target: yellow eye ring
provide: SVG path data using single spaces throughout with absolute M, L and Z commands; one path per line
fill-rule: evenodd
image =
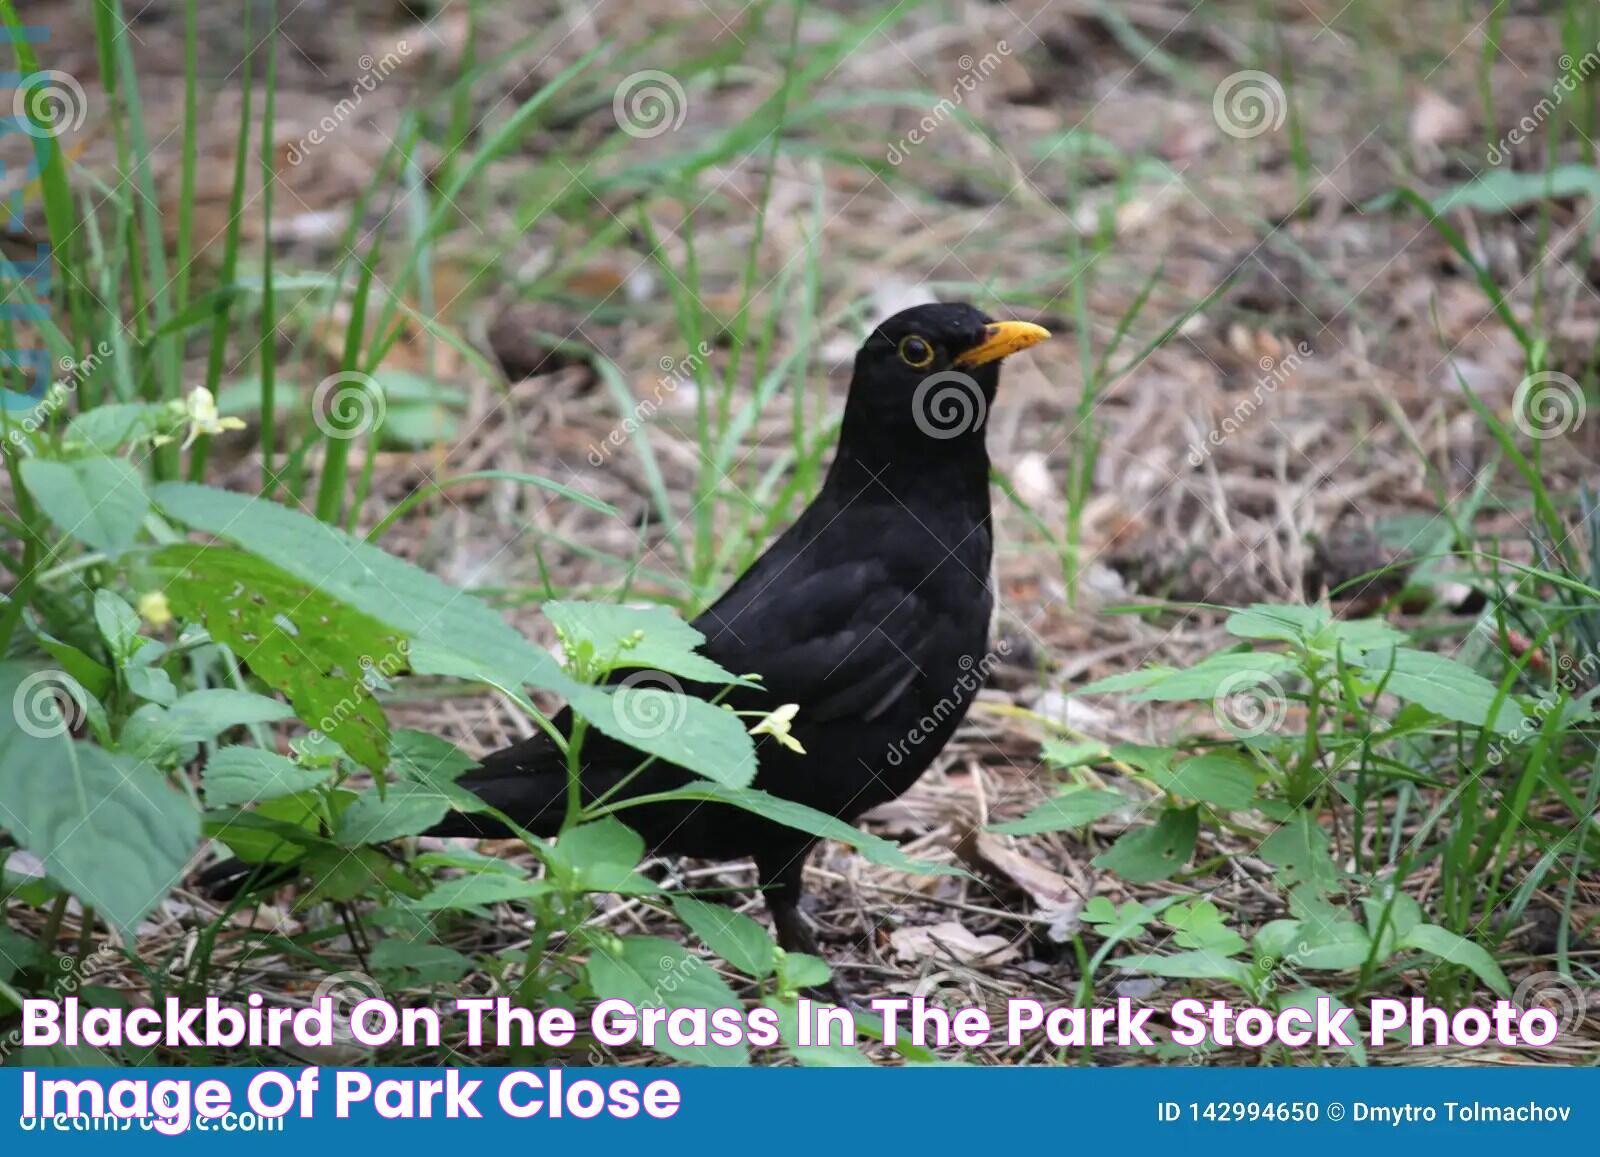
M 911 335 L 902 339 L 898 347 L 899 356 L 907 365 L 918 369 L 925 368 L 931 364 L 934 358 L 933 348 L 926 340 L 916 335 Z

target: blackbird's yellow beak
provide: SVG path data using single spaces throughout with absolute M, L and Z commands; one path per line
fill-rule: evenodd
M 1017 321 L 1006 321 L 987 325 L 985 340 L 954 359 L 954 365 L 967 368 L 976 367 L 1008 356 L 1034 346 L 1050 337 L 1049 332 L 1039 325 Z

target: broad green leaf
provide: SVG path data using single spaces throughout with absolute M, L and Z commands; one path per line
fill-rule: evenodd
M 821 958 L 810 954 L 784 951 L 779 955 L 777 968 L 781 991 L 792 993 L 826 984 L 832 977 L 832 971 L 827 962 Z
M 1368 896 L 1361 899 L 1369 935 L 1377 935 L 1382 927 L 1380 954 L 1385 959 L 1396 950 L 1399 940 L 1425 919 L 1420 904 L 1409 894 L 1401 892 L 1394 896 L 1393 903 L 1389 903 L 1387 896 Z
M 1532 171 L 1521 171 L 1503 167 L 1492 167 L 1473 179 L 1449 188 L 1431 201 L 1435 212 L 1441 214 L 1454 209 L 1469 209 L 1494 214 L 1509 213 L 1547 199 L 1561 199 L 1575 197 L 1600 198 L 1600 171 L 1587 164 L 1565 164 Z
M 626 894 L 650 894 L 660 891 L 655 884 L 635 871 L 646 851 L 644 839 L 618 819 L 609 816 L 565 830 L 547 854 L 551 873 L 557 882 L 571 891 L 614 892 Z
M 151 564 L 166 573 L 165 591 L 177 616 L 203 624 L 215 640 L 230 646 L 262 681 L 288 696 L 298 717 L 331 737 L 349 756 L 377 773 L 386 769 L 389 737 L 386 719 L 373 693 L 374 673 L 385 676 L 403 671 L 408 663 L 406 640 L 385 626 L 259 559 L 225 547 L 179 544 L 156 551 Z
M 391 754 L 394 769 L 397 773 L 420 782 L 441 786 L 453 783 L 463 773 L 477 764 L 476 760 L 464 754 L 452 744 L 438 736 L 426 732 L 404 729 L 394 733 L 391 740 Z
M 422 898 L 406 902 L 405 907 L 423 911 L 472 908 L 503 902 L 530 900 L 551 893 L 553 887 L 543 880 L 516 877 L 496 872 L 485 872 L 474 875 L 451 878 L 438 883 Z
M 1511 988 L 1503 972 L 1490 954 L 1482 947 L 1438 925 L 1423 923 L 1411 928 L 1400 940 L 1401 946 L 1425 952 L 1451 963 L 1468 968 L 1501 997 L 1510 997 Z
M 558 630 L 569 649 L 587 646 L 595 660 L 611 668 L 644 668 L 662 671 L 691 680 L 713 684 L 750 683 L 697 652 L 706 640 L 701 632 L 664 607 L 653 606 L 639 607 L 602 603 L 551 601 L 544 604 L 541 610 Z
M 328 845 L 320 833 L 326 803 L 319 793 L 307 792 L 260 802 L 252 811 L 223 811 L 220 818 L 213 814 L 207 816 L 207 834 L 225 843 L 236 856 L 248 863 L 290 863 L 301 859 L 308 848 Z
M 1336 646 L 1348 657 L 1378 648 L 1402 645 L 1406 642 L 1406 634 L 1377 619 L 1350 620 L 1337 620 L 1331 624 L 1326 633 Z
M 1177 673 L 1177 669 L 1165 666 L 1150 666 L 1133 671 L 1119 673 L 1096 680 L 1072 690 L 1071 694 L 1076 696 L 1121 693 L 1145 689 Z
M 96 626 L 116 659 L 125 660 L 136 650 L 140 626 L 140 620 L 136 611 L 112 591 L 106 588 L 95 590 L 93 607 Z
M 1198 808 L 1167 808 L 1154 825 L 1133 829 L 1123 834 L 1113 846 L 1092 861 L 1095 866 L 1111 871 L 1130 883 L 1146 883 L 1170 878 L 1185 866 L 1193 852 L 1198 834 Z
M 480 600 L 362 540 L 274 502 L 189 483 L 163 483 L 153 489 L 157 505 L 178 521 L 222 538 L 266 560 L 332 600 L 342 602 L 411 641 L 461 657 L 484 674 L 506 679 L 514 686 L 529 684 L 570 698 L 577 688 L 551 655 L 521 635 Z
M 155 770 L 90 744 L 72 742 L 52 700 L 37 703 L 36 727 L 0 729 L 0 823 L 20 845 L 41 858 L 49 874 L 130 937 L 139 921 L 176 885 L 200 837 L 199 816 L 189 799 L 171 788 Z M 17 664 L 0 664 L 0 702 L 11 704 L 28 694 L 29 669 Z
M 1103 896 L 1094 896 L 1085 904 L 1082 915 L 1083 922 L 1095 927 L 1101 936 L 1109 941 L 1125 939 L 1138 934 L 1157 916 L 1157 911 L 1131 899 L 1118 906 Z
M 1402 648 L 1385 648 L 1368 653 L 1357 660 L 1375 682 L 1384 681 L 1385 690 L 1399 698 L 1416 702 L 1447 719 L 1510 734 L 1524 724 L 1525 716 L 1520 707 L 1508 698 L 1494 708 L 1499 688 L 1472 669 L 1439 654 Z
M 1152 773 L 1151 778 L 1166 791 L 1177 796 L 1202 802 L 1227 810 L 1237 810 L 1249 807 L 1255 800 L 1256 777 L 1254 767 L 1250 762 L 1234 754 L 1219 751 L 1199 755 L 1184 760 L 1168 771 Z
M 1223 693 L 1233 693 L 1265 683 L 1295 666 L 1294 657 L 1282 653 L 1244 651 L 1215 654 L 1190 667 L 1170 673 L 1164 678 L 1130 695 L 1130 699 L 1137 701 L 1168 701 L 1211 700 Z
M 753 919 L 724 905 L 710 903 L 682 895 L 673 895 L 672 903 L 678 915 L 703 943 L 731 966 L 748 976 L 759 980 L 771 975 L 776 967 L 778 949 L 764 928 Z
M 710 966 L 674 941 L 650 936 L 611 937 L 594 936 L 587 966 L 589 983 L 597 998 L 622 998 L 637 1007 L 696 1008 L 739 1007 L 739 999 Z M 682 1047 L 663 1042 L 657 1045 L 658 1050 L 680 1060 L 716 1066 L 741 1065 L 749 1063 L 746 1045 Z
M 1279 604 L 1254 604 L 1248 608 L 1234 611 L 1223 625 L 1228 632 L 1239 638 L 1274 640 L 1306 645 L 1330 622 L 1330 614 L 1325 607 Z
M 162 668 L 130 666 L 124 669 L 124 678 L 131 693 L 154 704 L 164 707 L 174 704 L 177 699 L 177 690 L 171 678 Z
M 110 403 L 100 405 L 76 415 L 69 424 L 66 433 L 66 441 L 89 447 L 102 454 L 111 454 L 129 442 L 142 439 L 170 428 L 177 421 L 171 409 L 162 403 Z
M 166 719 L 178 738 L 185 741 L 207 741 L 236 726 L 273 723 L 294 718 L 294 711 L 280 701 L 251 692 L 229 688 L 204 688 L 181 695 L 167 710 Z
M 447 946 L 391 937 L 374 944 L 369 959 L 373 971 L 381 977 L 393 980 L 401 985 L 430 987 L 455 983 L 473 969 L 474 963 L 470 958 Z
M 1220 910 L 1208 900 L 1197 900 L 1189 903 L 1180 903 L 1166 909 L 1162 916 L 1163 923 L 1174 930 L 1176 943 L 1182 948 L 1205 949 L 1228 957 L 1244 950 L 1246 943 L 1243 938 L 1223 922 Z
M 1148 954 L 1137 954 L 1110 961 L 1113 966 L 1130 971 L 1136 971 L 1169 978 L 1190 979 L 1218 979 L 1227 980 L 1242 988 L 1248 988 L 1252 979 L 1251 969 L 1243 962 L 1210 950 L 1196 949 L 1166 955 Z
M 576 687 L 568 698 L 574 709 L 599 730 L 617 740 L 731 788 L 744 788 L 756 778 L 755 746 L 740 717 L 723 708 L 691 696 L 653 687 Z
M 1319 892 L 1326 892 L 1338 882 L 1340 874 L 1328 851 L 1329 839 L 1327 834 L 1309 813 L 1302 810 L 1272 832 L 1259 846 L 1260 855 L 1278 869 L 1281 883 L 1286 889 L 1305 882 Z
M 139 473 L 126 459 L 111 457 L 90 457 L 64 462 L 28 457 L 21 462 L 21 475 L 29 492 L 59 530 L 108 555 L 117 556 L 135 542 L 150 505 Z
M 332 770 L 327 768 L 305 768 L 274 752 L 248 746 L 231 746 L 212 752 L 207 759 L 202 779 L 207 805 L 214 807 L 240 806 L 300 793 L 315 787 L 327 780 Z
M 80 685 L 89 696 L 96 700 L 102 699 L 112 690 L 115 680 L 111 670 L 87 654 L 79 647 L 56 638 L 37 625 L 30 623 L 33 635 L 40 645 L 60 666 L 63 671 Z
M 1080 828 L 1130 805 L 1132 801 L 1117 792 L 1080 786 L 1067 789 L 1057 796 L 1037 806 L 1020 819 L 991 826 L 990 830 L 1006 835 L 1028 835 Z
M 335 841 L 347 847 L 383 843 L 403 837 L 420 834 L 439 822 L 452 806 L 439 789 L 429 785 L 408 781 L 388 784 L 383 794 L 375 787 L 365 788 L 342 814 L 335 835 Z

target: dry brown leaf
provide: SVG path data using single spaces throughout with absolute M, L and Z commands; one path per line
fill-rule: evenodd
M 1002 936 L 994 935 L 977 935 L 956 921 L 947 921 L 935 925 L 898 928 L 890 934 L 891 948 L 898 959 L 908 962 L 926 958 L 970 964 L 981 963 L 990 967 L 1015 959 L 1021 951 Z

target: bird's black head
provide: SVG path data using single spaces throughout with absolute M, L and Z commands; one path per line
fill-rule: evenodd
M 909 308 L 882 322 L 858 351 L 842 433 L 846 442 L 891 444 L 910 452 L 953 448 L 952 443 L 982 443 L 984 423 L 996 393 L 1000 359 L 1027 348 L 1049 336 L 1040 326 L 1019 322 L 997 322 L 973 306 L 962 303 L 938 303 Z

